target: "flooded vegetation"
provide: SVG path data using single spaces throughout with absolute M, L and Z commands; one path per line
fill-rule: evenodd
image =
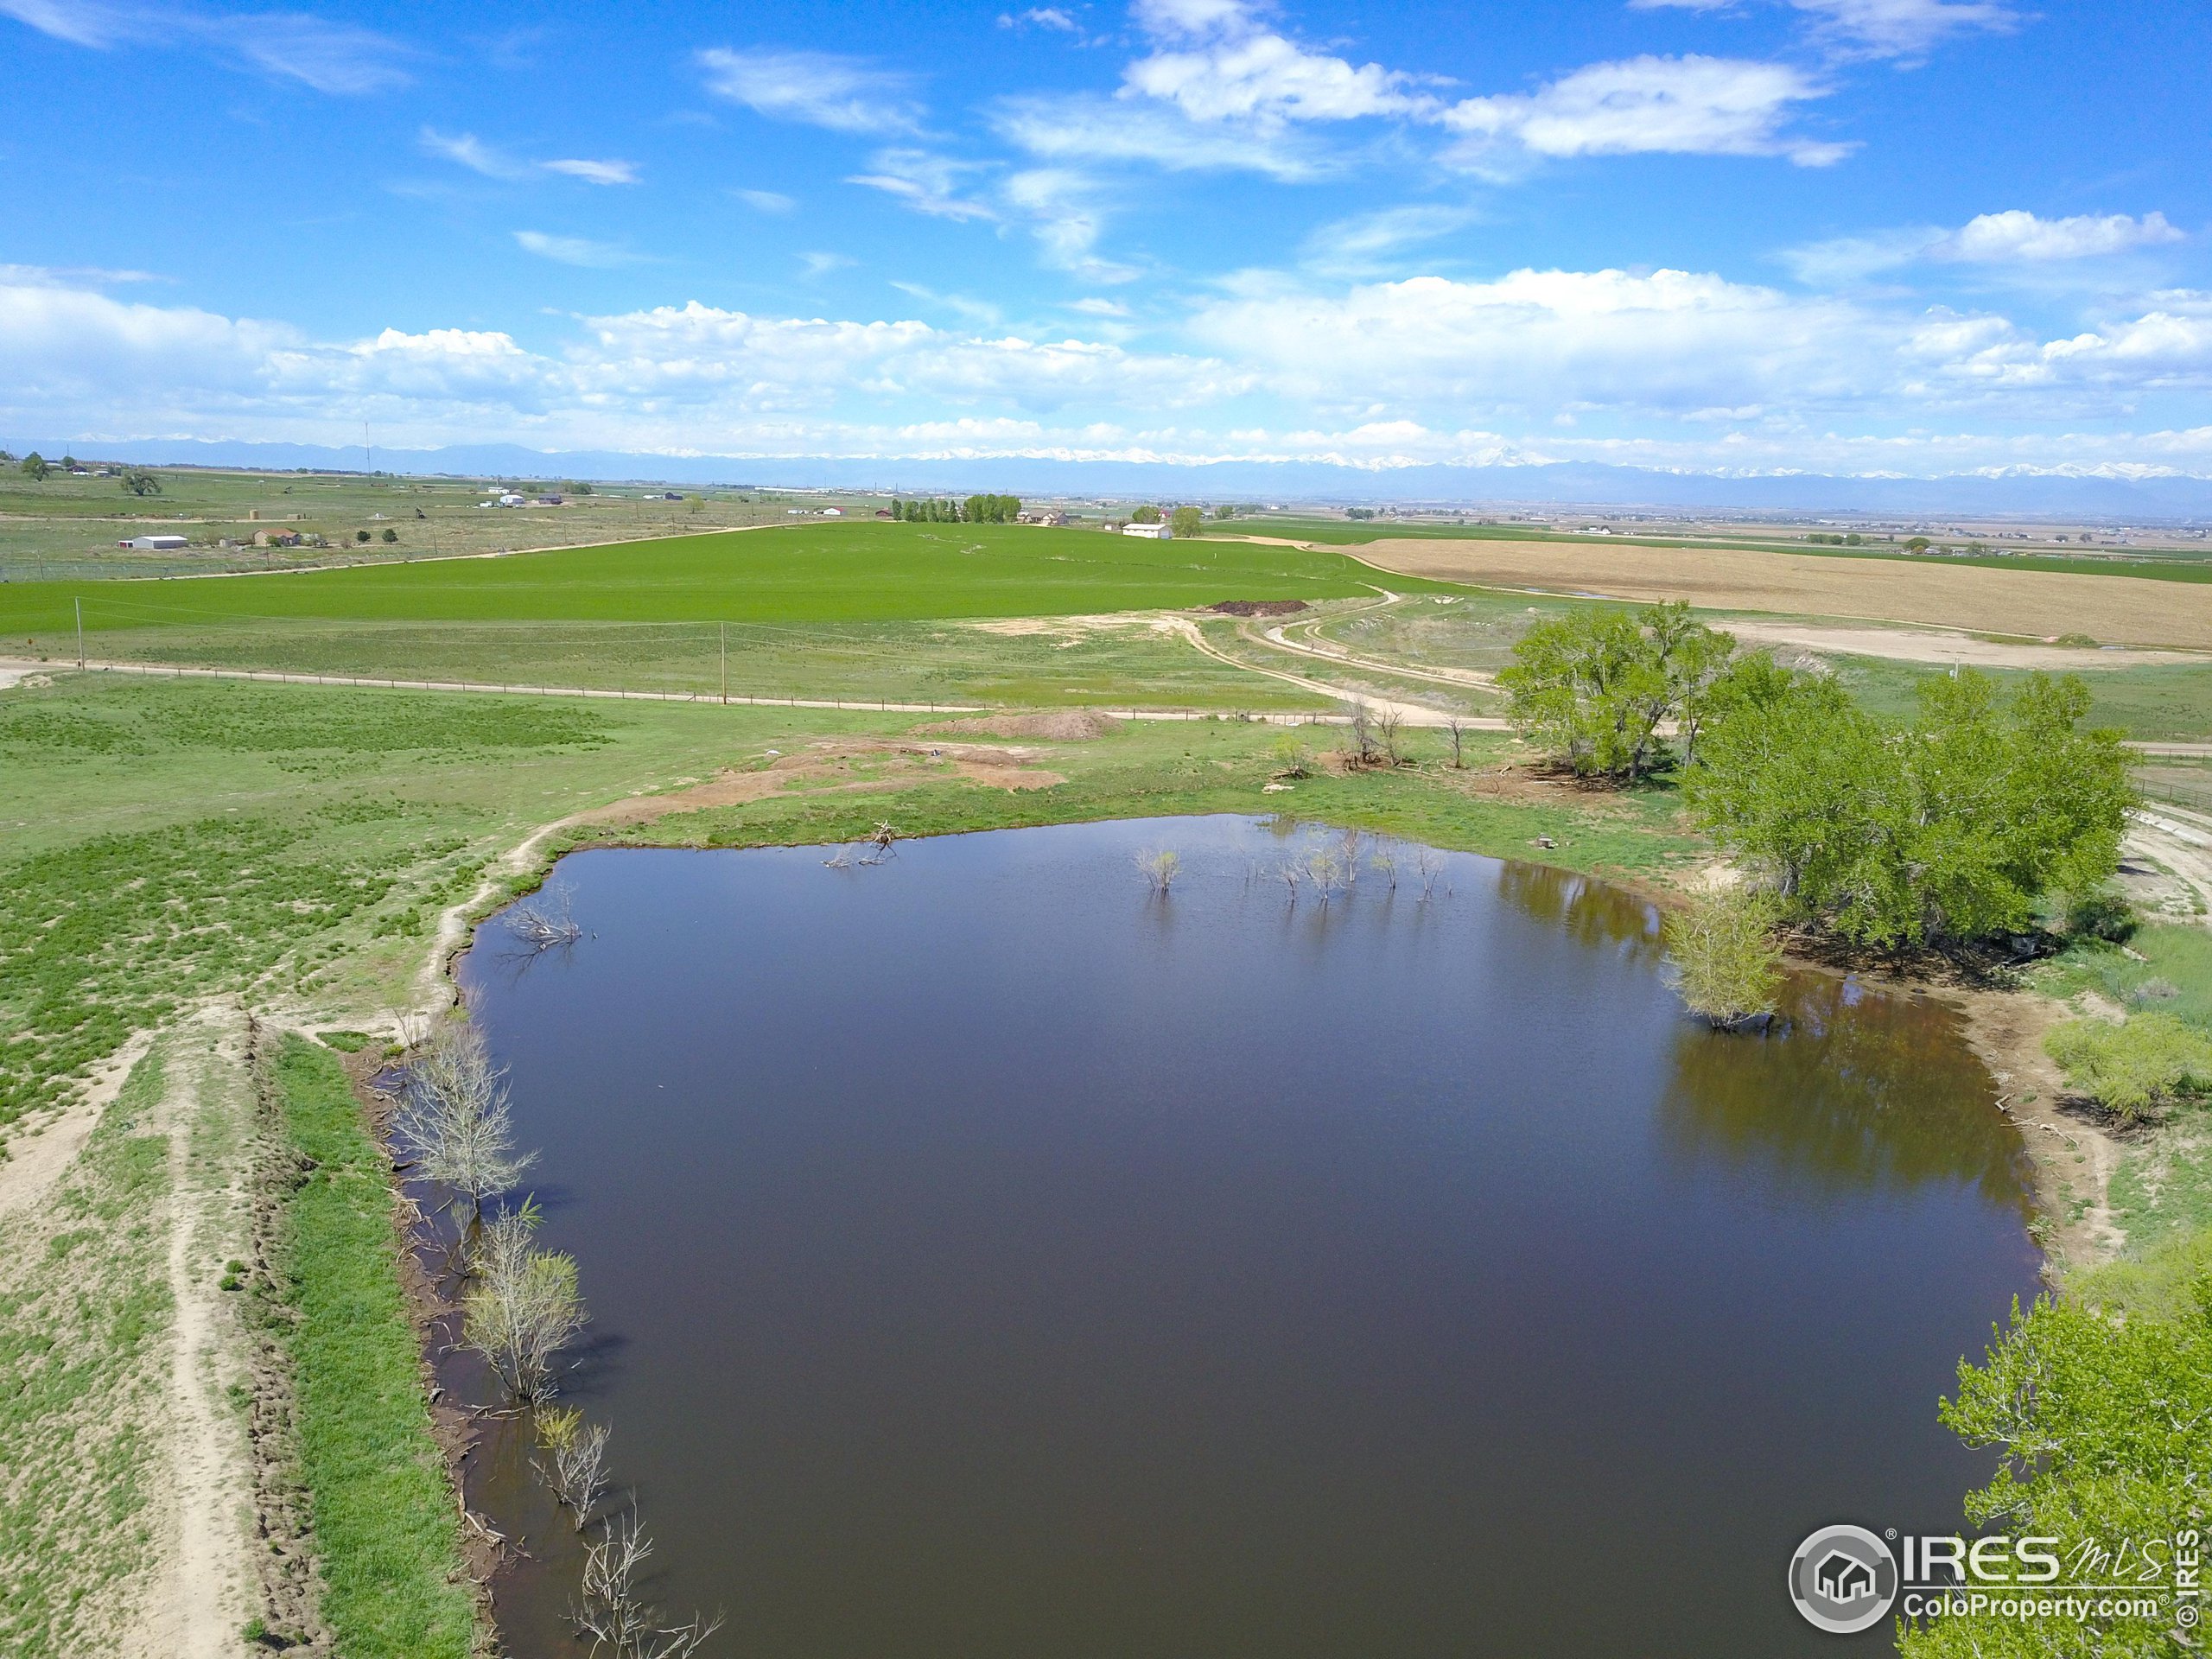
M 1790 1610 L 1783 1572 L 1799 1538 L 1837 1519 L 1947 1532 L 1988 1466 L 1937 1424 L 1935 1401 L 2036 1278 L 2023 1147 L 1946 1010 L 1827 976 L 1792 976 L 1763 1033 L 1719 1033 L 1685 1013 L 1662 977 L 1656 915 L 1635 896 L 1560 871 L 1368 844 L 1263 821 L 1213 817 L 1071 826 L 902 842 L 880 862 L 825 867 L 825 849 L 582 852 L 561 864 L 578 939 L 550 949 L 491 923 L 461 966 L 494 1062 L 506 1069 L 544 1246 L 574 1257 L 593 1319 L 559 1387 L 571 1434 L 601 1430 L 612 1507 L 635 1500 L 657 1546 L 642 1580 L 658 1604 L 728 1615 L 715 1650 L 836 1656 L 1766 1655 L 1889 1649 L 1889 1634 L 1822 1637 Z M 529 1421 L 499 1418 L 469 1465 L 470 1499 L 529 1550 L 496 1584 L 502 1636 L 524 1659 L 584 1652 L 570 1621 L 592 1537 L 555 1503 Z

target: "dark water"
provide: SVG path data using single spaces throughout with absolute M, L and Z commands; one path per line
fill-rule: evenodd
M 662 1599 L 729 1611 L 719 1652 L 834 1659 L 1133 1659 L 1136 1656 L 1762 1656 L 1888 1648 L 1883 1631 L 1844 1642 L 1800 1624 L 1783 1587 L 1792 1548 L 1820 1522 L 1948 1530 L 1989 1465 L 1937 1426 L 1935 1401 L 2035 1276 L 2019 1141 L 1945 1012 L 1809 976 L 1790 986 L 1786 1035 L 1728 1039 L 1684 1018 L 1661 979 L 1654 916 L 1633 897 L 1568 875 L 1459 855 L 1427 904 L 1406 858 L 1395 896 L 1376 870 L 1325 909 L 1263 873 L 1319 840 L 1212 818 L 1011 831 L 906 844 L 880 868 L 834 871 L 818 850 L 585 853 L 563 864 L 588 939 L 524 966 L 492 925 L 463 968 L 513 1088 L 551 1243 L 576 1254 L 596 1324 L 569 1398 L 613 1427 L 615 1459 L 658 1541 Z M 563 1655 L 574 1545 L 522 1478 L 518 1435 L 487 1447 L 474 1489 L 539 1558 L 502 1587 L 501 1622 L 518 1655 Z M 1177 848 L 1185 870 L 1166 902 L 1149 898 L 1134 851 Z

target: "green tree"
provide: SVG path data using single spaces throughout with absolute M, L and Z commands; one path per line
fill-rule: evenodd
M 2212 1467 L 2212 1276 L 2193 1274 L 2177 1287 L 2176 1308 L 2107 1309 L 2082 1294 L 2039 1301 L 2024 1315 L 2015 1303 L 2012 1323 L 1978 1365 L 1961 1362 L 1957 1395 L 1942 1404 L 1942 1419 L 1968 1446 L 1996 1449 L 2003 1460 L 1993 1480 L 1967 1498 L 1965 1516 L 1974 1525 L 2116 1548 L 2119 1539 L 2150 1540 L 2205 1528 L 2203 1471 Z M 2089 1654 L 2130 1659 L 2197 1651 L 2175 1643 L 2171 1597 L 2152 1595 L 2157 1614 L 2135 1613 L 2136 1598 L 2113 1598 L 2127 1614 L 2099 1613 L 2086 1621 L 2007 1618 L 1996 1609 L 1945 1617 L 1902 1630 L 1902 1659 L 2080 1659 Z
M 1683 789 L 1694 817 L 1726 846 L 1760 873 L 1794 909 L 1860 943 L 1887 948 L 1974 940 L 2031 928 L 2041 896 L 2093 890 L 2115 869 L 2120 836 L 2133 796 L 2118 733 L 2079 730 L 2089 698 L 2080 681 L 2032 676 L 2006 701 L 1989 677 L 1969 671 L 1923 681 L 1918 717 L 1907 726 L 1881 721 L 1860 709 L 1831 680 L 1767 667 L 1724 674 L 1708 692 L 1705 731 Z
M 388 544 L 398 543 L 399 538 L 397 530 L 391 528 L 385 528 L 381 534 L 381 538 L 384 543 Z
M 1172 534 L 1178 538 L 1195 537 L 1203 532 L 1204 515 L 1200 509 L 1193 505 L 1183 505 L 1174 509 L 1171 516 Z
M 52 467 L 35 450 L 27 454 L 20 464 L 20 470 L 22 474 L 35 481 L 41 481 L 49 476 Z
M 1238 510 L 1231 504 L 1221 504 L 1215 508 L 1214 516 L 1217 520 L 1226 520 L 1234 517 Z
M 362 529 L 356 531 L 355 539 L 359 543 L 367 543 L 371 539 L 371 532 L 365 529 Z
M 161 493 L 162 486 L 157 476 L 152 473 L 142 470 L 130 469 L 122 474 L 118 480 L 118 487 L 136 496 L 142 497 Z
M 1908 539 L 1904 544 L 1908 551 L 1918 553 L 1926 551 L 1931 543 L 1926 537 L 1915 536 Z
M 1736 1031 L 1772 1015 L 1783 978 L 1780 950 L 1774 938 L 1779 908 L 1771 896 L 1738 887 L 1712 889 L 1694 896 L 1686 906 L 1665 918 L 1662 932 L 1675 987 L 1686 1007 L 1719 1029 Z
M 1160 512 L 1156 506 L 1147 505 L 1140 505 L 1131 515 L 1131 523 L 1154 524 L 1162 522 Z
M 1668 719 L 1678 719 L 1692 752 L 1704 722 L 1706 703 L 1733 649 L 1733 639 L 1695 621 L 1686 604 L 1676 601 L 1634 613 L 1617 609 L 1577 609 L 1536 625 L 1515 645 L 1513 664 L 1499 674 L 1499 683 L 1510 695 L 1507 717 L 1527 736 L 1566 760 L 1579 774 L 1637 781 L 1672 756 L 1658 729 Z

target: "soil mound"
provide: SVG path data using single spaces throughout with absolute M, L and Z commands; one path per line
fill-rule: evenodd
M 988 735 L 1060 741 L 1089 741 L 1121 731 L 1123 722 L 1105 715 L 1084 709 L 1066 709 L 1037 713 L 973 717 L 943 721 L 915 728 L 919 733 L 950 735 Z
M 1220 601 L 1208 607 L 1211 612 L 1243 617 L 1293 614 L 1308 608 L 1306 601 L 1293 599 L 1276 601 L 1252 601 L 1236 600 Z

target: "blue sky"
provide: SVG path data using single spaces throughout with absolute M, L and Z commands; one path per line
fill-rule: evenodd
M 1582 459 L 1695 470 L 1936 474 L 1997 468 L 2212 474 L 2212 16 L 2196 0 L 2034 10 L 2005 0 L 1687 0 L 1346 8 L 1179 0 L 1108 5 L 339 6 L 259 12 L 109 0 L 0 0 L 0 434 L 356 442 L 365 419 L 383 447 L 482 442 L 715 454 L 1332 460 L 1365 466 Z

